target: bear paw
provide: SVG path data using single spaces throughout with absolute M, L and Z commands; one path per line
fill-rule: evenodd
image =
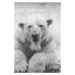
M 15 72 L 26 72 L 28 67 L 28 63 L 27 63 L 25 55 L 19 50 L 16 50 L 15 53 L 15 67 L 14 65 L 15 69 L 14 68 Z
M 30 59 L 29 64 L 28 72 L 43 72 L 45 69 L 45 63 L 46 57 L 43 53 L 40 53 L 36 54 Z
M 15 65 L 15 72 L 22 72 L 20 73 L 24 72 L 27 72 L 28 67 L 28 63 L 27 65 L 26 61 L 23 61 L 23 62 Z

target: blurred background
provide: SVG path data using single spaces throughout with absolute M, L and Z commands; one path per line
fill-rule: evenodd
M 53 19 L 53 21 L 56 21 L 60 23 L 60 16 L 61 12 L 60 14 L 61 9 L 60 4 L 61 6 L 61 3 L 55 2 L 51 3 L 53 2 L 47 2 L 49 3 L 43 2 L 45 3 L 39 2 L 35 3 L 37 2 L 31 3 L 33 2 L 28 3 L 30 2 L 26 3 L 27 2 L 23 3 L 25 2 L 21 3 L 23 2 L 17 2 L 14 4 L 15 10 L 14 8 L 15 16 L 15 23 L 17 23 L 19 21 L 24 21 L 26 16 L 30 15 L 28 14 L 37 13 L 42 14 L 44 17 Z

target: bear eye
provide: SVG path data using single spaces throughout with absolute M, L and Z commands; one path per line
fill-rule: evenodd
M 39 27 L 43 27 L 43 25 L 39 25 Z
M 33 26 L 29 25 L 28 28 L 31 28 Z

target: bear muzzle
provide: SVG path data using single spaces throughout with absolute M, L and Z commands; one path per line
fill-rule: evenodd
M 38 42 L 39 40 L 39 35 L 37 34 L 32 34 L 32 38 L 33 42 Z

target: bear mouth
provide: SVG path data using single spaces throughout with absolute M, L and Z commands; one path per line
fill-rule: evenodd
M 32 34 L 32 38 L 33 42 L 38 42 L 39 40 L 38 34 Z

